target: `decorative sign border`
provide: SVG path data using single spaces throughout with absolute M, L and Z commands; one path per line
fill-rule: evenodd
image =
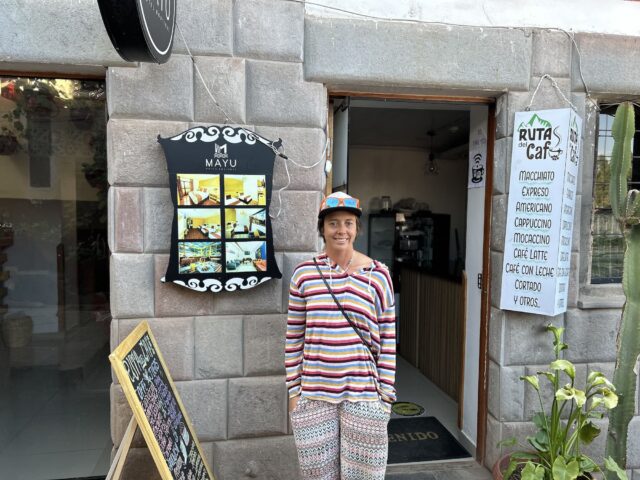
M 174 207 L 169 264 L 162 282 L 170 282 L 200 292 L 209 291 L 214 292 L 244 290 L 281 276 L 274 254 L 272 227 L 269 212 L 274 162 L 279 145 L 243 127 L 209 125 L 197 126 L 169 138 L 157 137 L 166 155 L 172 200 Z
M 127 336 L 109 356 L 109 359 L 138 425 L 141 431 L 158 470 L 163 480 L 173 480 L 174 478 L 167 464 L 157 439 L 153 432 L 152 428 L 134 388 L 124 364 L 124 360 L 130 352 L 140 341 L 144 335 L 148 335 L 152 344 L 173 395 L 183 416 L 185 424 L 194 442 L 210 480 L 216 480 L 207 463 L 200 444 L 196 435 L 195 430 L 170 375 L 161 352 L 146 320 L 144 320 Z

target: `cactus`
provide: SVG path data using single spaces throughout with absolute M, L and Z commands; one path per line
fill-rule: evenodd
M 629 423 L 634 414 L 636 385 L 638 372 L 636 366 L 640 358 L 640 192 L 636 190 L 628 190 L 628 180 L 632 166 L 632 142 L 635 129 L 633 104 L 626 102 L 617 107 L 612 131 L 614 146 L 611 159 L 610 198 L 613 213 L 624 231 L 626 248 L 624 256 L 623 287 L 626 298 L 617 340 L 617 359 L 614 376 L 614 381 L 620 400 L 618 407 L 611 411 L 607 438 L 606 455 L 611 457 L 624 469 L 626 465 L 627 439 Z

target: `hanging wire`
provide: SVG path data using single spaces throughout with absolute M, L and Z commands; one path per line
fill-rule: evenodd
M 545 79 L 549 80 L 553 86 L 565 101 L 565 102 L 569 104 L 574 111 L 577 112 L 577 108 L 573 104 L 564 94 L 557 84 L 556 80 L 552 76 L 548 74 L 544 74 L 539 80 L 537 85 L 531 97 L 531 99 L 525 110 L 528 111 L 530 110 L 533 103 L 536 95 L 542 83 Z
M 238 127 L 246 133 L 259 137 L 269 144 L 276 155 L 282 158 L 284 162 L 285 171 L 287 176 L 287 183 L 277 191 L 279 201 L 278 212 L 274 217 L 270 213 L 270 218 L 275 219 L 279 217 L 282 211 L 282 199 L 281 195 L 283 191 L 289 187 L 291 183 L 291 178 L 288 167 L 288 161 L 301 168 L 308 169 L 314 168 L 325 161 L 329 142 L 328 133 L 323 129 L 326 141 L 320 160 L 311 165 L 304 165 L 299 163 L 288 157 L 285 153 L 281 142 L 273 142 L 260 135 L 255 132 L 246 130 L 244 127 Z M 179 24 L 176 22 L 177 29 L 198 76 L 208 95 L 214 104 L 223 114 L 225 119 L 225 123 L 234 123 L 239 124 L 239 122 L 234 122 L 224 109 L 218 102 L 209 88 L 193 56 Z

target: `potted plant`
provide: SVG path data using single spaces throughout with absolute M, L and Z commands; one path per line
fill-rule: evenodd
M 600 433 L 600 429 L 592 420 L 603 418 L 605 411 L 615 408 L 619 402 L 615 387 L 601 372 L 592 371 L 588 374 L 585 390 L 576 389 L 576 367 L 569 361 L 561 358 L 561 353 L 569 347 L 561 340 L 564 329 L 548 325 L 547 330 L 553 334 L 555 359 L 546 370 L 533 375 L 520 378 L 536 391 L 540 404 L 540 411 L 532 418 L 537 430 L 535 435 L 527 437 L 526 450 L 513 452 L 506 458 L 501 459 L 494 468 L 494 478 L 508 480 L 573 480 L 593 478 L 592 473 L 599 472 L 607 479 L 629 480 L 626 474 L 610 457 L 605 459 L 604 467 L 600 466 L 582 451 L 582 447 L 591 443 Z M 553 394 L 550 411 L 545 411 L 540 382 L 540 378 L 551 383 Z M 509 439 L 499 443 L 500 446 L 512 446 L 517 443 L 515 439 Z

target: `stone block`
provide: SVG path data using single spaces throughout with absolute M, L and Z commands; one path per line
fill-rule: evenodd
M 158 135 L 165 137 L 170 137 L 189 129 L 189 124 L 185 122 L 174 122 L 143 120 L 119 119 L 110 119 L 107 126 L 108 177 L 110 185 L 137 186 L 168 186 L 168 179 L 167 166 L 163 150 L 157 140 Z
M 215 99 L 218 105 L 211 99 L 201 79 L 196 75 L 194 91 L 195 95 L 195 122 L 230 124 L 235 123 L 244 123 L 246 116 L 245 100 L 246 96 L 245 75 L 245 60 L 240 58 L 208 57 L 195 57 L 196 64 L 209 90 Z
M 218 460 L 214 463 L 214 474 L 217 480 L 232 480 L 255 479 L 261 480 L 282 479 L 295 479 L 302 478 L 299 468 L 297 454 L 292 435 L 283 436 L 215 442 L 213 446 L 213 457 Z
M 569 77 L 571 70 L 571 55 L 572 43 L 568 33 L 536 29 L 533 32 L 532 75 L 539 75 L 547 74 L 557 77 Z
M 620 320 L 621 312 L 615 309 L 586 310 L 568 309 L 566 315 L 566 328 L 564 340 L 569 346 L 564 357 L 573 362 L 610 362 L 616 360 L 616 343 L 618 324 Z
M 500 401 L 499 420 L 504 421 L 520 421 L 526 418 L 524 415 L 525 405 L 525 389 L 524 382 L 519 378 L 525 374 L 525 368 L 519 366 L 515 367 L 499 367 L 500 383 Z
M 235 54 L 245 57 L 296 62 L 302 62 L 304 35 L 304 4 L 271 0 L 239 0 L 235 3 L 234 20 L 234 34 Z
M 481 84 L 483 89 L 498 92 L 510 89 L 529 90 L 532 39 L 531 35 L 520 29 L 465 27 L 453 27 L 429 24 L 312 17 L 307 17 L 305 23 L 305 75 L 308 80 L 343 85 L 387 85 L 429 88 L 477 88 Z M 452 29 L 455 35 L 456 41 L 452 41 Z
M 274 168 L 273 187 L 274 192 L 288 184 L 285 166 L 285 161 L 289 172 L 290 182 L 287 190 L 299 190 L 322 191 L 325 184 L 324 162 L 325 156 L 326 135 L 323 130 L 318 128 L 272 127 L 258 126 L 256 132 L 273 141 L 282 138 L 284 150 L 290 161 L 286 161 L 280 157 L 276 157 Z M 317 165 L 312 168 L 304 168 L 294 164 L 293 162 L 305 166 Z
M 247 290 L 240 290 L 232 292 L 223 291 L 213 295 L 213 314 L 218 315 L 227 315 L 281 313 L 283 312 L 283 297 L 282 293 L 283 285 L 282 279 L 273 279 Z M 280 269 L 282 269 L 282 254 L 276 252 L 275 257 Z
M 187 318 L 165 318 L 157 319 L 153 318 L 147 319 L 151 331 L 157 343 L 170 375 L 174 381 L 194 379 L 194 321 L 192 317 Z M 120 343 L 140 323 L 140 319 L 119 320 L 118 334 Z
M 182 31 L 188 48 L 192 55 L 217 54 L 229 56 L 233 54 L 233 39 L 232 12 L 233 4 L 232 0 L 217 0 L 213 2 L 206 0 L 180 0 L 177 4 L 177 17 L 181 26 L 189 26 Z M 178 28 L 176 28 L 172 50 L 173 54 L 187 54 L 187 49 Z
M 524 420 L 531 420 L 535 414 L 540 411 L 540 402 L 535 389 L 529 384 L 524 385 Z M 554 390 L 551 384 L 544 375 L 539 375 L 540 393 L 546 413 L 550 412 L 552 403 L 554 396 Z M 575 364 L 576 372 L 575 388 L 584 389 L 586 380 L 587 368 L 586 364 Z M 525 367 L 524 375 L 534 375 L 538 372 L 543 371 L 549 371 L 548 365 L 531 365 Z M 564 385 L 570 382 L 570 378 L 561 372 L 560 379 L 560 385 Z M 565 410 L 563 417 L 567 418 L 569 414 L 568 406 Z
M 37 0 L 10 0 L 3 3 L 3 14 L 0 18 L 0 62 L 25 62 L 32 63 L 83 66 L 96 65 L 103 70 L 104 66 L 124 66 L 129 63 L 120 57 L 112 45 L 103 23 L 97 2 L 89 0 L 81 0 L 74 3 L 70 15 L 70 6 L 62 0 L 42 2 Z
M 247 60 L 247 122 L 259 125 L 281 125 L 305 127 L 317 127 L 324 128 L 326 121 L 327 99 L 325 88 L 321 83 L 310 83 L 305 81 L 303 77 L 302 65 L 277 62 L 271 62 L 255 60 Z
M 110 192 L 113 196 L 113 200 L 111 214 L 114 218 L 113 227 L 113 241 L 111 245 L 111 251 L 115 253 L 141 253 L 143 250 L 143 212 L 141 207 L 142 203 L 142 189 L 138 188 L 118 187 L 111 187 Z
M 501 139 L 509 135 L 508 132 L 508 101 L 509 93 L 503 93 L 497 97 L 496 104 L 495 114 L 496 124 L 496 140 Z
M 153 316 L 154 308 L 154 297 L 153 256 L 141 254 L 113 253 L 110 260 L 110 293 L 111 313 L 114 318 L 148 317 Z
M 217 317 L 195 317 L 195 368 L 196 378 L 215 378 L 238 377 L 243 375 L 243 316 L 221 316 Z
M 282 204 L 279 203 L 279 199 L 277 194 L 273 196 L 271 206 L 271 215 L 275 216 L 279 214 L 276 218 L 272 218 L 274 248 L 279 251 L 312 251 L 316 249 L 318 237 L 317 228 L 317 221 L 321 198 L 321 192 L 297 191 L 283 191 L 281 194 Z
M 213 310 L 214 298 L 212 292 L 200 292 L 169 282 L 165 283 L 160 280 L 165 275 L 169 259 L 169 255 L 159 254 L 154 256 L 155 260 L 155 316 L 158 317 L 210 315 Z
M 283 302 L 284 312 L 288 311 L 288 305 L 290 282 L 294 270 L 297 265 L 302 262 L 310 259 L 316 254 L 315 252 L 303 253 L 291 252 L 293 253 L 284 253 L 284 257 L 283 278 L 282 277 L 283 285 Z
M 490 360 L 488 361 L 488 401 L 487 405 L 489 414 L 497 418 L 500 418 L 500 402 L 501 398 L 500 389 L 500 366 L 496 363 Z
M 510 311 L 506 313 L 504 340 L 504 353 L 505 365 L 518 365 L 547 364 L 555 359 L 552 343 L 552 334 L 546 331 L 546 326 L 550 323 L 557 327 L 564 327 L 564 315 L 560 314 L 554 317 Z
M 192 423 L 199 441 L 207 441 L 222 440 L 227 438 L 227 380 L 197 380 L 199 381 L 176 382 L 176 387 L 184 405 L 186 411 Z
M 496 308 L 500 308 L 501 287 L 503 262 L 503 253 L 501 252 L 491 251 L 490 256 L 491 294 L 491 305 Z
M 169 252 L 171 243 L 171 233 L 174 209 L 169 188 L 144 188 L 143 193 L 144 215 L 144 251 L 148 253 L 162 253 Z
M 507 217 L 508 195 L 494 195 L 492 198 L 492 209 L 491 232 L 491 249 L 494 251 L 504 252 L 505 244 L 506 222 Z
M 114 446 L 119 447 L 133 413 L 126 398 L 121 386 L 112 384 L 110 387 L 110 417 L 111 439 Z M 132 442 L 132 447 L 144 447 L 146 444 L 139 428 L 134 435 Z
M 489 358 L 491 359 L 499 365 L 501 365 L 503 361 L 504 328 L 505 316 L 505 311 L 491 306 L 489 324 L 489 344 L 488 348 L 489 352 Z
M 640 94 L 640 85 L 637 81 L 640 75 L 640 38 L 636 37 L 612 35 L 592 34 L 576 34 L 575 38 L 581 52 L 582 62 L 582 72 L 591 94 L 614 93 L 620 95 L 626 94 L 636 96 Z M 578 70 L 578 61 L 573 61 L 573 90 L 580 91 L 584 89 Z
M 495 141 L 494 148 L 493 182 L 493 194 L 495 195 L 508 193 L 509 185 L 509 177 L 507 173 L 510 169 L 511 154 L 512 142 L 512 137 L 504 137 Z
M 486 447 L 484 464 L 487 468 L 491 469 L 501 456 L 501 448 L 497 445 L 502 439 L 502 424 L 494 417 L 490 414 L 487 415 L 486 438 Z
M 636 416 L 631 419 L 629 426 L 627 442 L 627 466 L 635 469 L 640 467 L 640 416 Z
M 193 68 L 191 59 L 187 56 L 173 54 L 166 64 L 159 65 L 148 63 L 140 63 L 138 68 L 110 68 L 107 72 L 107 102 L 109 115 L 113 118 L 140 118 L 178 120 L 188 121 L 193 119 Z
M 287 399 L 284 375 L 278 376 L 229 379 L 228 403 L 234 407 L 229 410 L 228 433 L 228 438 L 232 439 L 236 438 L 275 435 L 287 433 Z
M 533 436 L 537 431 L 537 427 L 531 422 L 502 422 L 502 439 L 516 438 L 518 440 L 518 444 L 523 445 L 527 445 L 526 438 L 528 436 Z M 517 445 L 514 447 L 504 448 L 503 453 L 511 452 L 520 449 Z
M 284 361 L 284 356 L 287 316 L 282 314 L 276 315 L 249 315 L 244 318 L 244 376 L 268 375 L 285 374 Z

